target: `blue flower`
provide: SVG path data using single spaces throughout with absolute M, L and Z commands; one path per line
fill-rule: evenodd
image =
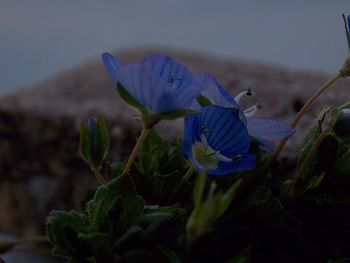
M 129 64 L 125 64 L 108 53 L 103 53 L 102 58 L 105 66 L 110 76 L 116 83 L 120 83 L 132 97 L 135 100 L 151 114 L 157 114 L 175 110 L 189 109 L 191 105 L 201 90 L 202 86 L 200 83 L 196 83 L 191 72 L 184 66 L 180 64 L 170 57 L 162 55 L 153 55 L 145 58 L 140 62 Z
M 255 105 L 244 110 L 240 107 L 239 102 L 243 96 L 251 96 L 252 94 L 250 89 L 240 93 L 234 98 L 218 83 L 214 76 L 207 74 L 198 74 L 194 77 L 199 81 L 200 78 L 207 86 L 202 90 L 201 95 L 205 97 L 212 104 L 236 109 L 241 120 L 247 127 L 249 135 L 251 136 L 266 149 L 271 152 L 274 151 L 270 141 L 280 140 L 291 136 L 295 131 L 288 125 L 272 119 L 262 118 L 253 118 L 254 115 L 259 108 L 259 105 Z M 195 101 L 192 106 L 193 109 L 200 110 L 201 106 L 198 102 Z
M 203 108 L 201 113 L 189 115 L 185 116 L 185 128 L 183 144 L 182 148 L 184 156 L 191 161 L 195 169 L 199 172 L 206 168 L 208 175 L 218 176 L 240 171 L 251 169 L 255 168 L 256 157 L 248 153 L 250 145 L 250 138 L 246 127 L 237 114 L 237 112 L 229 108 L 212 105 Z

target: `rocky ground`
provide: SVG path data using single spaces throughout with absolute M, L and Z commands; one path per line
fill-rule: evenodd
M 45 217 L 52 208 L 67 209 L 80 206 L 81 202 L 88 196 L 94 182 L 88 168 L 78 156 L 78 125 L 91 113 L 102 114 L 106 119 L 112 135 L 112 148 L 110 159 L 119 160 L 129 152 L 136 138 L 140 124 L 135 118 L 136 113 L 122 102 L 107 75 L 100 60 L 93 60 L 77 68 L 59 74 L 37 85 L 31 86 L 0 98 L 0 230 L 15 233 L 29 234 L 44 231 Z M 196 72 L 209 72 L 217 76 L 220 82 L 234 95 L 252 86 L 254 96 L 246 99 L 244 104 L 249 105 L 258 102 L 264 107 L 258 115 L 280 119 L 288 123 L 309 96 L 331 76 L 318 73 L 297 72 L 257 63 L 217 58 L 195 53 L 155 48 L 151 49 L 129 49 L 115 53 L 124 61 L 134 61 L 148 54 L 157 52 L 169 54 Z M 292 164 L 308 126 L 322 105 L 339 105 L 349 100 L 350 81 L 342 80 L 324 95 L 304 118 L 282 157 Z M 174 122 L 164 122 L 158 126 L 159 132 L 167 137 L 182 136 L 182 120 Z

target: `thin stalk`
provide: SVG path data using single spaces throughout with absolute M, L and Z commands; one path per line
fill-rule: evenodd
M 173 200 L 173 199 L 176 195 L 182 186 L 190 179 L 192 175 L 195 171 L 195 170 L 192 165 L 190 167 L 185 174 L 170 196 L 170 201 Z
M 304 174 L 308 166 L 308 165 L 312 160 L 321 144 L 329 133 L 330 133 L 331 129 L 329 128 L 328 128 L 320 134 L 310 151 L 308 153 L 300 167 L 296 172 L 293 177 L 291 182 L 284 188 L 280 194 L 279 199 L 282 200 L 286 200 L 289 196 L 293 190 L 296 183 L 299 177 Z
M 194 208 L 189 218 L 188 219 L 186 226 L 186 233 L 187 237 L 186 240 L 187 248 L 191 248 L 190 247 L 192 243 L 198 236 L 198 234 L 196 230 L 195 229 L 193 233 L 193 226 L 197 224 L 198 224 L 198 214 L 202 201 L 203 193 L 205 189 L 207 168 L 205 166 L 204 168 L 199 174 L 197 178 L 194 186 L 193 193 Z
M 107 183 L 108 182 L 102 175 L 99 169 L 95 169 L 94 172 L 96 179 L 98 183 L 98 184 L 102 185 Z
M 293 120 L 290 126 L 294 129 L 297 125 L 302 117 L 309 109 L 316 100 L 328 89 L 342 77 L 344 77 L 342 72 L 340 70 L 336 75 L 318 89 L 317 92 L 312 95 L 303 106 L 301 110 L 298 113 Z M 277 158 L 283 149 L 289 138 L 285 138 L 287 139 L 282 140 L 278 146 L 274 154 L 271 158 L 269 162 L 267 167 L 270 167 L 272 164 Z
M 128 174 L 131 168 L 143 143 L 146 137 L 150 130 L 150 128 L 143 128 L 135 146 L 124 168 L 123 173 L 124 174 Z

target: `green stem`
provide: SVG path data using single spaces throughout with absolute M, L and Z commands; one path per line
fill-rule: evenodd
M 195 171 L 195 170 L 192 165 L 190 167 L 185 174 L 170 196 L 170 201 L 173 200 L 173 199 L 176 195 L 180 189 L 190 178 Z
M 193 195 L 194 203 L 194 209 L 191 214 L 186 224 L 187 246 L 189 248 L 193 241 L 197 239 L 199 234 L 198 235 L 197 231 L 195 227 L 197 223 L 198 225 L 198 214 L 200 206 L 202 201 L 203 193 L 205 188 L 207 168 L 205 167 L 199 174 L 196 180 L 194 187 Z
M 106 184 L 108 182 L 102 175 L 99 169 L 95 169 L 94 172 L 97 182 L 101 185 Z
M 287 200 L 293 190 L 296 183 L 300 176 L 304 174 L 308 166 L 312 160 L 321 144 L 329 133 L 330 133 L 331 129 L 329 128 L 328 128 L 319 135 L 321 136 L 318 137 L 310 151 L 308 153 L 300 167 L 296 172 L 293 177 L 291 182 L 284 188 L 280 194 L 279 199 L 281 200 Z
M 294 129 L 297 125 L 302 117 L 309 109 L 316 100 L 329 88 L 341 78 L 344 77 L 342 71 L 339 71 L 335 76 L 319 88 L 316 93 L 313 94 L 307 101 L 303 106 L 301 110 L 298 113 L 293 120 L 290 126 Z M 267 167 L 270 167 L 277 158 L 283 149 L 286 144 L 289 138 L 285 138 L 287 139 L 282 140 L 278 146 L 274 154 L 269 161 Z
M 123 174 L 128 174 L 131 168 L 143 143 L 145 139 L 151 128 L 143 128 L 141 134 L 138 139 L 136 144 L 127 162 L 123 171 Z

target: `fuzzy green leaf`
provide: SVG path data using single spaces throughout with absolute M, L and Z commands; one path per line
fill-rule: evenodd
M 97 190 L 93 199 L 89 202 L 88 207 L 88 213 L 94 227 L 99 227 L 111 211 L 117 206 L 121 211 L 119 213 L 120 215 L 125 214 L 129 225 L 132 221 L 143 213 L 144 206 L 144 202 L 142 198 L 136 194 L 136 190 L 134 186 L 133 182 L 130 176 L 126 174 L 122 174 L 105 185 L 100 186 Z
M 331 111 L 331 108 L 326 108 L 321 111 L 318 116 L 312 124 L 304 140 L 301 152 L 299 156 L 297 164 L 297 168 L 299 168 L 316 141 L 321 134 L 322 132 L 322 125 L 325 119 L 327 114 Z
M 81 156 L 86 163 L 90 166 L 92 170 L 99 170 L 103 161 L 108 152 L 110 142 L 109 133 L 106 125 L 102 117 L 98 115 L 96 122 L 96 127 L 94 131 L 90 131 L 86 123 L 81 123 L 80 128 L 80 140 L 79 151 Z
M 97 122 L 96 130 L 94 135 L 95 143 L 95 152 L 93 156 L 93 159 L 95 166 L 99 168 L 99 167 L 103 161 L 108 152 L 110 144 L 110 140 L 109 133 L 108 129 L 102 117 L 98 115 L 96 124 Z
M 92 234 L 80 234 L 79 237 L 83 240 L 84 240 L 90 244 L 94 256 L 94 260 L 96 260 L 96 262 L 114 262 L 115 255 L 114 257 L 115 252 L 113 246 L 113 238 L 111 235 L 103 233 L 94 233 Z
M 91 148 L 93 144 L 93 139 L 86 124 L 82 122 L 80 125 L 80 138 L 79 151 L 81 156 L 86 163 L 91 167 L 93 166 L 91 156 Z
M 89 223 L 87 217 L 83 214 L 73 211 L 67 212 L 57 211 L 53 210 L 50 214 L 47 221 L 47 233 L 50 241 L 54 247 L 53 253 L 58 256 L 61 256 L 67 258 L 84 258 L 91 255 L 91 253 L 89 244 L 84 240 L 79 237 L 79 233 L 87 233 Z
M 199 207 L 201 202 L 206 180 L 206 174 L 204 170 L 202 170 L 199 174 L 196 180 L 193 191 L 193 196 L 195 209 Z
M 167 204 L 167 200 L 169 199 L 169 195 L 174 189 L 174 185 L 178 184 L 188 167 L 188 163 L 183 156 L 180 149 L 181 145 L 179 141 L 169 142 L 161 139 L 157 133 L 153 130 L 151 130 L 146 137 L 142 146 L 139 152 L 137 160 L 134 167 L 136 168 L 133 172 L 133 178 L 138 192 L 153 203 L 160 204 Z
M 234 183 L 226 193 L 220 192 L 214 194 L 208 197 L 208 199 L 196 206 L 188 221 L 187 225 L 187 229 L 188 237 L 191 242 L 196 239 L 205 234 L 212 226 L 216 221 L 219 218 L 225 213 L 232 201 L 234 197 L 241 182 L 239 179 L 235 184 Z

